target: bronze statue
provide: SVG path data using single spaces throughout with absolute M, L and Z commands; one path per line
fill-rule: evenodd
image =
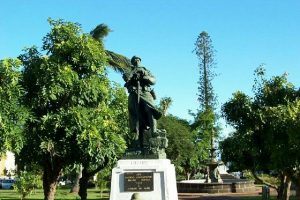
M 137 150 L 145 150 L 145 135 L 148 134 L 150 138 L 155 137 L 157 133 L 156 120 L 160 118 L 163 114 L 154 106 L 155 94 L 152 88 L 156 81 L 154 76 L 144 67 L 140 65 L 142 59 L 134 55 L 131 60 L 131 70 L 126 73 L 124 73 L 123 78 L 125 82 L 125 86 L 127 89 L 129 94 L 128 98 L 129 120 L 130 131 L 134 134 L 133 143 L 129 146 Z

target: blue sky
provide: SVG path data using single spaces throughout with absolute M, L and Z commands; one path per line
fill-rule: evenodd
M 215 60 L 217 64 L 215 71 L 218 75 L 214 80 L 213 84 L 220 106 L 230 98 L 233 92 L 240 90 L 250 95 L 254 77 L 253 73 L 255 68 L 264 63 L 269 76 L 279 75 L 288 72 L 290 81 L 298 88 L 300 84 L 300 0 L 294 0 L 204 0 L 108 0 L 2 0 L 0 16 L 0 59 L 7 57 L 14 57 L 20 54 L 22 49 L 33 45 L 41 46 L 42 38 L 49 30 L 47 17 L 81 23 L 84 32 L 90 32 L 97 24 L 106 23 L 113 31 L 105 40 L 106 48 L 129 57 L 139 55 L 142 59 L 142 64 L 148 68 L 158 79 L 155 88 L 158 98 L 171 97 L 174 103 L 168 112 L 179 117 L 191 120 L 188 110 L 196 111 L 198 107 L 197 99 L 198 63 L 197 57 L 192 52 L 196 39 L 200 32 L 207 31 L 212 39 L 216 54 Z M 110 72 L 111 79 L 123 84 L 119 74 Z

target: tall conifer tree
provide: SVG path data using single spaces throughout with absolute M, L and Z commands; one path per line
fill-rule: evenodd
M 214 73 L 213 69 L 215 68 L 214 55 L 214 50 L 211 39 L 207 32 L 202 31 L 199 35 L 195 43 L 195 47 L 194 51 L 197 56 L 199 60 L 199 71 L 198 90 L 198 94 L 199 107 L 198 112 L 194 115 L 195 119 L 194 124 L 193 122 L 192 127 L 195 133 L 195 141 L 197 141 L 197 145 L 198 157 L 200 166 L 202 165 L 203 167 L 207 165 L 207 159 L 210 158 L 210 160 L 215 162 L 215 154 L 214 141 L 218 134 L 218 129 L 216 125 L 216 115 L 215 111 L 216 101 L 216 97 L 213 90 L 212 81 L 216 74 Z M 210 152 L 206 151 L 210 148 Z
M 200 111 L 204 111 L 210 109 L 214 110 L 216 103 L 216 99 L 212 85 L 212 81 L 215 76 L 215 72 L 214 74 L 213 69 L 215 67 L 214 56 L 214 48 L 212 44 L 212 41 L 209 36 L 208 33 L 203 31 L 199 35 L 195 43 L 195 47 L 194 51 L 196 54 L 199 60 L 199 72 L 200 76 L 198 82 L 199 86 L 198 87 L 198 100 L 200 104 Z

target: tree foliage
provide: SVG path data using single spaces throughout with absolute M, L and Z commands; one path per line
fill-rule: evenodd
M 210 37 L 207 32 L 203 31 L 199 35 L 195 43 L 195 47 L 194 51 L 199 59 L 199 70 L 198 93 L 199 109 L 197 113 L 193 114 L 194 120 L 192 127 L 195 137 L 195 141 L 197 141 L 197 152 L 199 161 L 202 168 L 207 163 L 209 155 L 209 149 L 213 149 L 214 147 L 215 138 L 218 138 L 219 132 L 219 128 L 217 124 L 217 115 L 215 111 L 216 101 L 216 96 L 213 89 L 212 82 L 213 79 L 216 75 L 213 69 L 215 68 L 214 53 L 214 48 Z
M 298 174 L 299 168 L 299 157 L 296 152 L 299 151 L 299 137 L 295 134 L 296 130 L 299 126 L 299 100 L 300 94 L 293 84 L 288 82 L 286 74 L 279 76 L 275 76 L 268 80 L 265 77 L 265 70 L 260 67 L 255 71 L 256 77 L 254 87 L 254 99 L 241 92 L 236 92 L 230 100 L 223 105 L 222 111 L 225 118 L 229 124 L 233 125 L 236 130 L 233 134 L 221 143 L 222 155 L 223 160 L 231 163 L 231 166 L 236 170 L 250 169 L 253 173 L 258 170 L 263 170 L 267 172 L 271 170 L 275 171 L 281 180 L 281 186 L 274 186 L 279 192 L 278 199 L 288 199 L 290 180 Z
M 26 199 L 26 196 L 30 195 L 36 189 L 41 187 L 41 179 L 40 175 L 36 172 L 20 171 L 19 170 L 18 175 L 16 181 L 14 184 L 14 188 L 21 196 L 21 200 Z
M 203 31 L 199 35 L 195 43 L 195 47 L 194 51 L 196 54 L 199 60 L 199 75 L 200 73 L 198 84 L 199 84 L 198 89 L 198 100 L 200 104 L 200 109 L 201 111 L 211 109 L 213 109 L 216 103 L 216 99 L 213 88 L 212 83 L 212 81 L 215 76 L 213 69 L 215 67 L 214 54 L 214 48 L 212 44 L 212 41 L 210 37 L 207 32 Z
M 23 93 L 22 88 L 20 84 L 21 75 L 20 71 L 21 61 L 17 59 L 5 59 L 0 61 L 0 145 L 0 153 L 8 150 L 16 152 L 19 152 L 23 144 L 22 129 L 24 122 L 28 115 L 27 111 L 22 105 L 20 101 L 22 97 Z
M 167 130 L 167 137 L 169 141 L 168 144 L 169 144 L 166 150 L 167 157 L 174 163 L 178 174 L 181 178 L 194 175 L 198 168 L 198 161 L 197 156 L 195 153 L 195 144 L 193 141 L 193 136 L 188 122 L 184 120 L 177 117 L 171 115 L 167 115 L 162 117 L 158 122 L 158 128 Z
M 107 77 L 105 69 L 107 57 L 101 40 L 96 40 L 89 34 L 83 33 L 79 24 L 57 20 L 48 19 L 52 30 L 44 37 L 41 51 L 36 47 L 29 48 L 19 57 L 23 64 L 23 80 L 22 84 L 25 90 L 24 103 L 30 110 L 32 115 L 25 125 L 26 144 L 20 153 L 19 162 L 25 165 L 36 163 L 43 167 L 44 171 L 43 179 L 45 199 L 54 199 L 53 194 L 62 168 L 75 163 L 82 163 L 86 169 L 93 163 L 104 164 L 108 161 L 114 160 L 125 148 L 125 143 L 120 133 L 126 133 L 127 123 L 123 116 L 127 109 L 124 89 L 111 84 Z

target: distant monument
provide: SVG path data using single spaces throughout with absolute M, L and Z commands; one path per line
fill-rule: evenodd
M 212 129 L 211 133 L 210 150 L 210 155 L 208 160 L 206 164 L 206 170 L 207 174 L 206 175 L 205 180 L 201 179 L 191 180 L 184 180 L 177 183 L 179 193 L 233 193 L 240 192 L 238 193 L 249 192 L 253 192 L 257 189 L 255 189 L 254 181 L 251 181 L 243 179 L 238 179 L 232 175 L 228 174 L 225 170 L 219 170 L 218 166 L 224 165 L 223 161 L 217 161 L 216 157 L 216 150 L 217 150 L 214 146 L 214 133 Z
M 210 158 L 206 164 L 207 164 L 207 170 L 206 183 L 222 183 L 223 181 L 221 178 L 220 171 L 219 173 L 218 167 L 220 163 L 216 160 L 216 153 L 215 153 L 217 149 L 214 146 L 214 133 L 212 129 L 211 136 L 211 141 L 209 152 L 210 150 Z
M 128 149 L 123 159 L 119 160 L 116 167 L 112 170 L 112 174 L 110 200 L 178 200 L 176 181 L 175 167 L 166 157 L 165 149 L 168 143 L 165 130 L 158 130 L 156 126 L 156 122 L 162 115 L 160 111 L 154 106 L 155 94 L 151 86 L 155 84 L 155 77 L 146 68 L 141 66 L 141 57 L 133 56 L 131 60 L 132 65 L 130 70 L 123 74 L 124 82 L 129 94 L 128 98 L 129 120 L 129 125 L 133 138 L 132 142 L 128 145 Z

